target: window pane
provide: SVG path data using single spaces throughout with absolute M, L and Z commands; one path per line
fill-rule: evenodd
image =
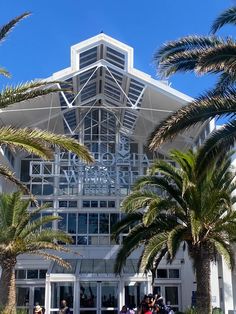
M 77 206 L 77 201 L 69 201 L 69 207 L 72 208 L 74 207 L 75 209 Z
M 78 214 L 78 234 L 87 234 L 87 214 Z
M 82 282 L 80 286 L 80 304 L 82 308 L 96 308 L 97 292 L 97 284 L 95 283 L 84 283 Z
M 115 201 L 108 201 L 108 207 L 113 208 L 115 207 Z
M 98 201 L 91 201 L 91 207 L 95 208 L 96 207 L 97 209 L 98 205 Z
M 109 214 L 100 214 L 100 228 L 99 233 L 102 234 L 108 234 L 109 232 Z
M 90 207 L 90 201 L 83 201 L 83 207 Z
M 92 234 L 97 234 L 98 232 L 98 214 L 89 214 L 89 233 Z
M 167 278 L 167 269 L 158 269 L 157 272 L 157 278 Z
M 39 272 L 39 278 L 42 279 L 46 278 L 47 269 L 40 269 Z
M 169 278 L 179 278 L 179 269 L 169 269 Z
M 45 304 L 45 288 L 43 287 L 35 287 L 34 290 L 34 305 L 39 304 L 40 306 L 44 306 Z
M 178 287 L 174 286 L 170 287 L 165 287 L 165 296 L 166 304 L 169 305 L 178 305 Z
M 78 245 L 87 245 L 87 236 L 79 236 L 77 237 Z
M 60 282 L 56 283 L 51 283 L 51 306 L 54 308 L 59 308 L 60 306 L 60 301 L 62 300 L 66 300 L 69 307 L 72 308 L 73 308 L 73 283 L 65 283 Z
M 31 269 L 33 270 L 27 270 L 27 279 L 38 279 L 38 269 L 34 270 L 36 269 Z
M 67 207 L 67 201 L 59 201 L 59 205 L 60 209 L 62 207 Z
M 75 234 L 76 234 L 76 215 L 75 213 L 71 213 L 69 214 L 68 215 L 68 233 Z
M 102 208 L 106 208 L 107 206 L 107 201 L 100 201 L 100 207 Z
M 16 270 L 16 279 L 26 279 L 26 270 L 24 269 L 20 269 Z
M 29 304 L 29 288 L 27 287 L 17 287 L 16 290 L 16 300 L 17 306 L 25 306 Z
M 67 227 L 66 229 L 67 221 L 66 222 L 67 218 L 67 214 L 59 213 L 59 215 L 61 218 L 62 219 L 58 221 L 58 229 L 64 231 L 66 231 Z
M 101 293 L 102 307 L 106 307 L 104 308 L 111 307 L 117 307 L 118 301 L 117 303 L 118 298 L 117 293 L 118 295 L 118 288 L 117 284 L 113 283 L 102 283 L 102 289 Z

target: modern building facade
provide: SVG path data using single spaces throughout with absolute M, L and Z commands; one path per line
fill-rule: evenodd
M 74 93 L 66 92 L 41 97 L 30 102 L 17 104 L 1 112 L 2 121 L 9 125 L 36 127 L 76 137 L 87 146 L 94 156 L 95 162 L 91 165 L 85 164 L 71 153 L 57 150 L 53 161 L 43 161 L 33 156 L 22 153 L 14 155 L 7 148 L 2 152 L 3 160 L 14 169 L 42 205 L 48 202 L 50 206 L 41 215 L 59 215 L 63 219 L 47 227 L 60 229 L 68 232 L 73 238 L 71 249 L 78 254 L 60 254 L 66 259 L 70 261 L 72 266 L 70 270 L 63 269 L 56 264 L 34 256 L 23 256 L 18 259 L 16 271 L 17 287 L 17 304 L 19 308 L 27 308 L 31 314 L 36 303 L 45 306 L 47 314 L 58 313 L 60 300 L 66 299 L 74 313 L 89 314 L 116 314 L 124 304 L 134 308 L 139 304 L 144 294 L 154 291 L 163 295 L 166 302 L 176 310 L 182 311 L 194 302 L 195 281 L 191 264 L 185 251 L 180 251 L 175 261 L 171 265 L 162 260 L 152 287 L 151 275 L 145 275 L 137 273 L 138 250 L 129 258 L 121 274 L 116 276 L 113 271 L 114 262 L 118 248 L 125 234 L 116 242 L 111 237 L 111 228 L 122 216 L 120 205 L 123 199 L 130 191 L 135 180 L 144 174 L 155 158 L 167 158 L 168 152 L 171 148 L 186 149 L 199 144 L 214 127 L 214 123 L 207 124 L 179 137 L 172 143 L 164 145 L 158 152 L 150 152 L 147 147 L 147 137 L 156 125 L 168 114 L 187 103 L 191 98 L 170 87 L 167 82 L 155 80 L 148 75 L 134 68 L 132 48 L 104 34 L 99 35 L 71 47 L 71 66 L 52 75 L 49 79 L 55 81 L 64 89 L 68 87 L 73 88 Z M 233 309 L 232 275 L 221 262 L 213 266 L 212 284 L 212 305 Z M 3 181 L 2 190 L 10 190 Z

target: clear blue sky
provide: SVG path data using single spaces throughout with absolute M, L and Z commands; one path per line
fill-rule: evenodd
M 155 51 L 165 41 L 174 39 L 191 34 L 208 34 L 212 22 L 220 12 L 236 3 L 232 0 L 113 0 L 19 0 L 0 1 L 1 25 L 25 11 L 31 11 L 32 15 L 20 23 L 1 46 L 0 53 L 1 60 L 0 65 L 6 67 L 13 75 L 10 80 L 1 79 L 0 84 L 14 83 L 39 78 L 44 78 L 59 70 L 69 66 L 70 62 L 70 46 L 99 33 L 103 32 L 133 47 L 135 67 L 155 77 L 155 69 L 152 63 L 152 58 Z M 196 78 L 190 75 L 177 75 L 170 79 L 173 87 L 194 97 L 213 84 L 213 78 Z M 236 36 L 236 27 L 227 27 L 219 34 Z

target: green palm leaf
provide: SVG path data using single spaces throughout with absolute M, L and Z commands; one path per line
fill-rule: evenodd
M 214 33 L 216 33 L 219 29 L 228 24 L 232 24 L 235 25 L 236 23 L 236 7 L 233 7 L 226 10 L 218 16 L 218 17 L 214 22 L 211 28 L 211 32 Z

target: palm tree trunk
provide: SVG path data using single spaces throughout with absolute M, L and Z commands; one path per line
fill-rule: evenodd
M 0 261 L 0 265 L 2 269 L 2 271 L 0 281 L 0 307 L 2 311 L 1 313 L 13 314 L 16 310 L 16 294 L 15 275 L 15 271 L 16 259 L 14 258 L 7 258 L 9 259 L 2 260 Z
M 196 278 L 197 285 L 196 298 L 196 305 L 197 313 L 202 314 L 209 314 L 212 312 L 211 299 L 210 275 L 211 274 L 210 263 L 210 257 L 208 251 L 209 250 L 200 250 L 201 252 L 200 253 L 195 255 L 194 262 L 195 262 Z

